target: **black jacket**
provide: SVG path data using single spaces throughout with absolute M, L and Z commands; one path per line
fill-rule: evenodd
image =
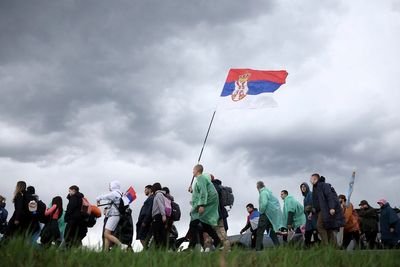
M 17 194 L 14 199 L 14 212 L 10 220 L 10 224 L 14 224 L 15 221 L 19 221 L 19 223 L 26 223 L 27 217 L 27 213 L 28 209 L 27 204 L 25 208 L 25 205 L 26 203 L 24 195 L 28 193 L 26 192 L 22 192 L 24 193 L 17 193 Z
M 152 220 L 152 211 L 154 195 L 150 195 L 145 201 L 141 209 L 139 214 L 138 221 L 139 224 L 144 223 L 148 226 L 149 226 Z
M 400 219 L 396 212 L 394 210 L 389 204 L 390 203 L 387 203 L 381 207 L 380 224 L 381 240 L 385 242 L 396 244 L 400 238 Z M 390 232 L 390 228 L 394 228 L 394 232 Z
M 66 223 L 71 222 L 73 221 L 78 222 L 82 220 L 81 212 L 82 204 L 82 199 L 84 196 L 82 193 L 78 192 L 73 195 L 68 195 L 67 198 L 69 200 L 65 214 L 64 220 Z
M 328 230 L 337 229 L 344 226 L 345 220 L 336 191 L 334 189 L 330 184 L 326 183 L 322 180 L 319 180 L 313 187 L 313 198 L 314 210 L 317 214 L 321 212 L 324 228 Z M 332 216 L 330 213 L 330 209 L 334 209 L 336 213 Z
M 212 182 L 218 194 L 219 200 L 219 206 L 218 211 L 219 215 L 219 219 L 222 219 L 224 223 L 224 227 L 227 232 L 228 229 L 228 224 L 227 222 L 228 212 L 224 206 L 223 205 L 221 200 L 222 196 L 222 191 L 221 187 L 222 183 L 220 180 L 216 179 L 215 178 Z
M 377 211 L 373 208 L 369 206 L 368 207 L 367 209 L 360 209 L 358 213 L 358 214 L 360 218 L 360 227 L 362 232 L 377 232 L 378 230 L 378 215 Z

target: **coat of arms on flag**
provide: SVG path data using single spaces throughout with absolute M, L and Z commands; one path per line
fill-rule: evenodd
M 286 78 L 288 74 L 285 70 L 275 71 L 270 71 L 247 69 L 230 69 L 229 73 L 222 91 L 219 106 L 230 108 L 249 108 L 272 107 L 277 105 L 275 101 L 273 100 L 272 95 L 280 86 L 286 82 Z

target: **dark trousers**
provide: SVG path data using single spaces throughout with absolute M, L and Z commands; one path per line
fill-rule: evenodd
M 251 230 L 251 248 L 254 249 L 256 248 L 256 243 L 257 233 L 257 229 L 253 230 Z
M 315 230 L 308 230 L 310 231 L 305 231 L 304 237 L 305 241 L 304 242 L 306 247 L 310 247 L 313 242 L 311 240 L 313 236 L 314 238 L 314 243 L 316 243 L 320 241 L 318 237 L 318 232 Z
M 162 215 L 160 214 L 158 214 L 153 217 L 152 228 L 153 235 L 156 249 L 157 248 L 164 248 L 166 247 L 166 243 L 167 233 L 166 225 L 162 220 Z
M 366 231 L 368 232 L 364 232 L 365 238 L 367 243 L 368 249 L 374 249 L 376 244 L 376 242 L 377 232 L 371 231 Z
M 279 241 L 277 236 L 273 228 L 272 224 L 268 218 L 266 214 L 261 214 L 259 218 L 256 240 L 256 250 L 258 250 L 258 251 L 263 249 L 263 241 L 265 229 L 270 231 L 270 237 L 272 240 L 275 246 L 279 246 Z
M 88 231 L 81 225 L 83 224 L 79 221 L 71 221 L 67 223 L 65 230 L 64 238 L 66 246 L 69 247 L 75 246 L 79 246 L 82 244 L 82 240 L 85 236 L 86 234 L 85 230 Z
M 355 248 L 358 248 L 359 246 L 360 236 L 359 231 L 353 231 L 351 232 L 344 232 L 343 235 L 343 241 L 342 245 L 343 249 L 347 249 L 347 248 L 351 241 L 352 240 L 354 239 L 356 243 Z
M 202 222 L 198 219 L 190 222 L 189 231 L 191 235 L 191 239 L 189 245 L 190 248 L 194 248 L 196 245 L 200 243 L 200 234 L 202 235 L 203 232 L 205 232 L 213 239 L 213 243 L 215 247 L 218 247 L 220 243 L 220 240 L 216 232 L 212 226 L 208 224 Z

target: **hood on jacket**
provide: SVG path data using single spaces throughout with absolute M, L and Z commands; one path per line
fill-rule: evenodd
M 308 184 L 305 182 L 304 182 L 300 185 L 300 189 L 303 196 L 305 196 L 310 192 L 310 188 Z M 304 193 L 301 189 L 303 185 L 306 187 L 306 192 Z
M 382 209 L 384 209 L 390 207 L 390 205 L 387 201 L 386 204 L 385 202 L 381 208 Z
M 111 191 L 120 191 L 121 185 L 119 181 L 112 181 L 111 183 L 110 181 L 109 187 Z

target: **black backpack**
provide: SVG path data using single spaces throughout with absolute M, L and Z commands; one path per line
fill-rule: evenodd
M 84 217 L 84 220 L 86 227 L 91 228 L 96 224 L 97 220 L 97 218 L 92 214 L 88 215 L 85 219 Z
M 27 193 L 24 196 L 25 206 L 24 208 L 27 213 L 28 217 L 33 218 L 38 220 L 42 223 L 46 223 L 50 220 L 45 215 L 46 208 L 47 208 L 45 203 L 40 200 L 37 199 L 34 195 Z M 30 205 L 37 208 L 36 209 L 35 211 L 30 211 L 29 208 Z
M 134 230 L 132 216 L 132 212 L 130 208 L 125 209 L 125 214 L 121 215 L 120 220 L 114 232 L 114 235 L 120 240 L 122 244 L 131 245 L 133 240 L 133 234 Z
M 123 196 L 121 193 L 121 197 L 119 199 L 119 205 L 117 205 L 113 202 L 114 205 L 118 210 L 120 214 L 121 215 L 125 215 L 127 212 L 128 207 L 129 209 L 129 204 L 125 205 L 122 197 Z
M 232 207 L 234 202 L 234 197 L 233 192 L 231 187 L 224 186 L 220 185 L 221 192 L 221 196 L 220 200 L 223 206 L 228 206 Z
M 181 213 L 179 204 L 175 203 L 177 202 L 171 201 L 171 217 L 173 221 L 179 221 L 181 217 Z

